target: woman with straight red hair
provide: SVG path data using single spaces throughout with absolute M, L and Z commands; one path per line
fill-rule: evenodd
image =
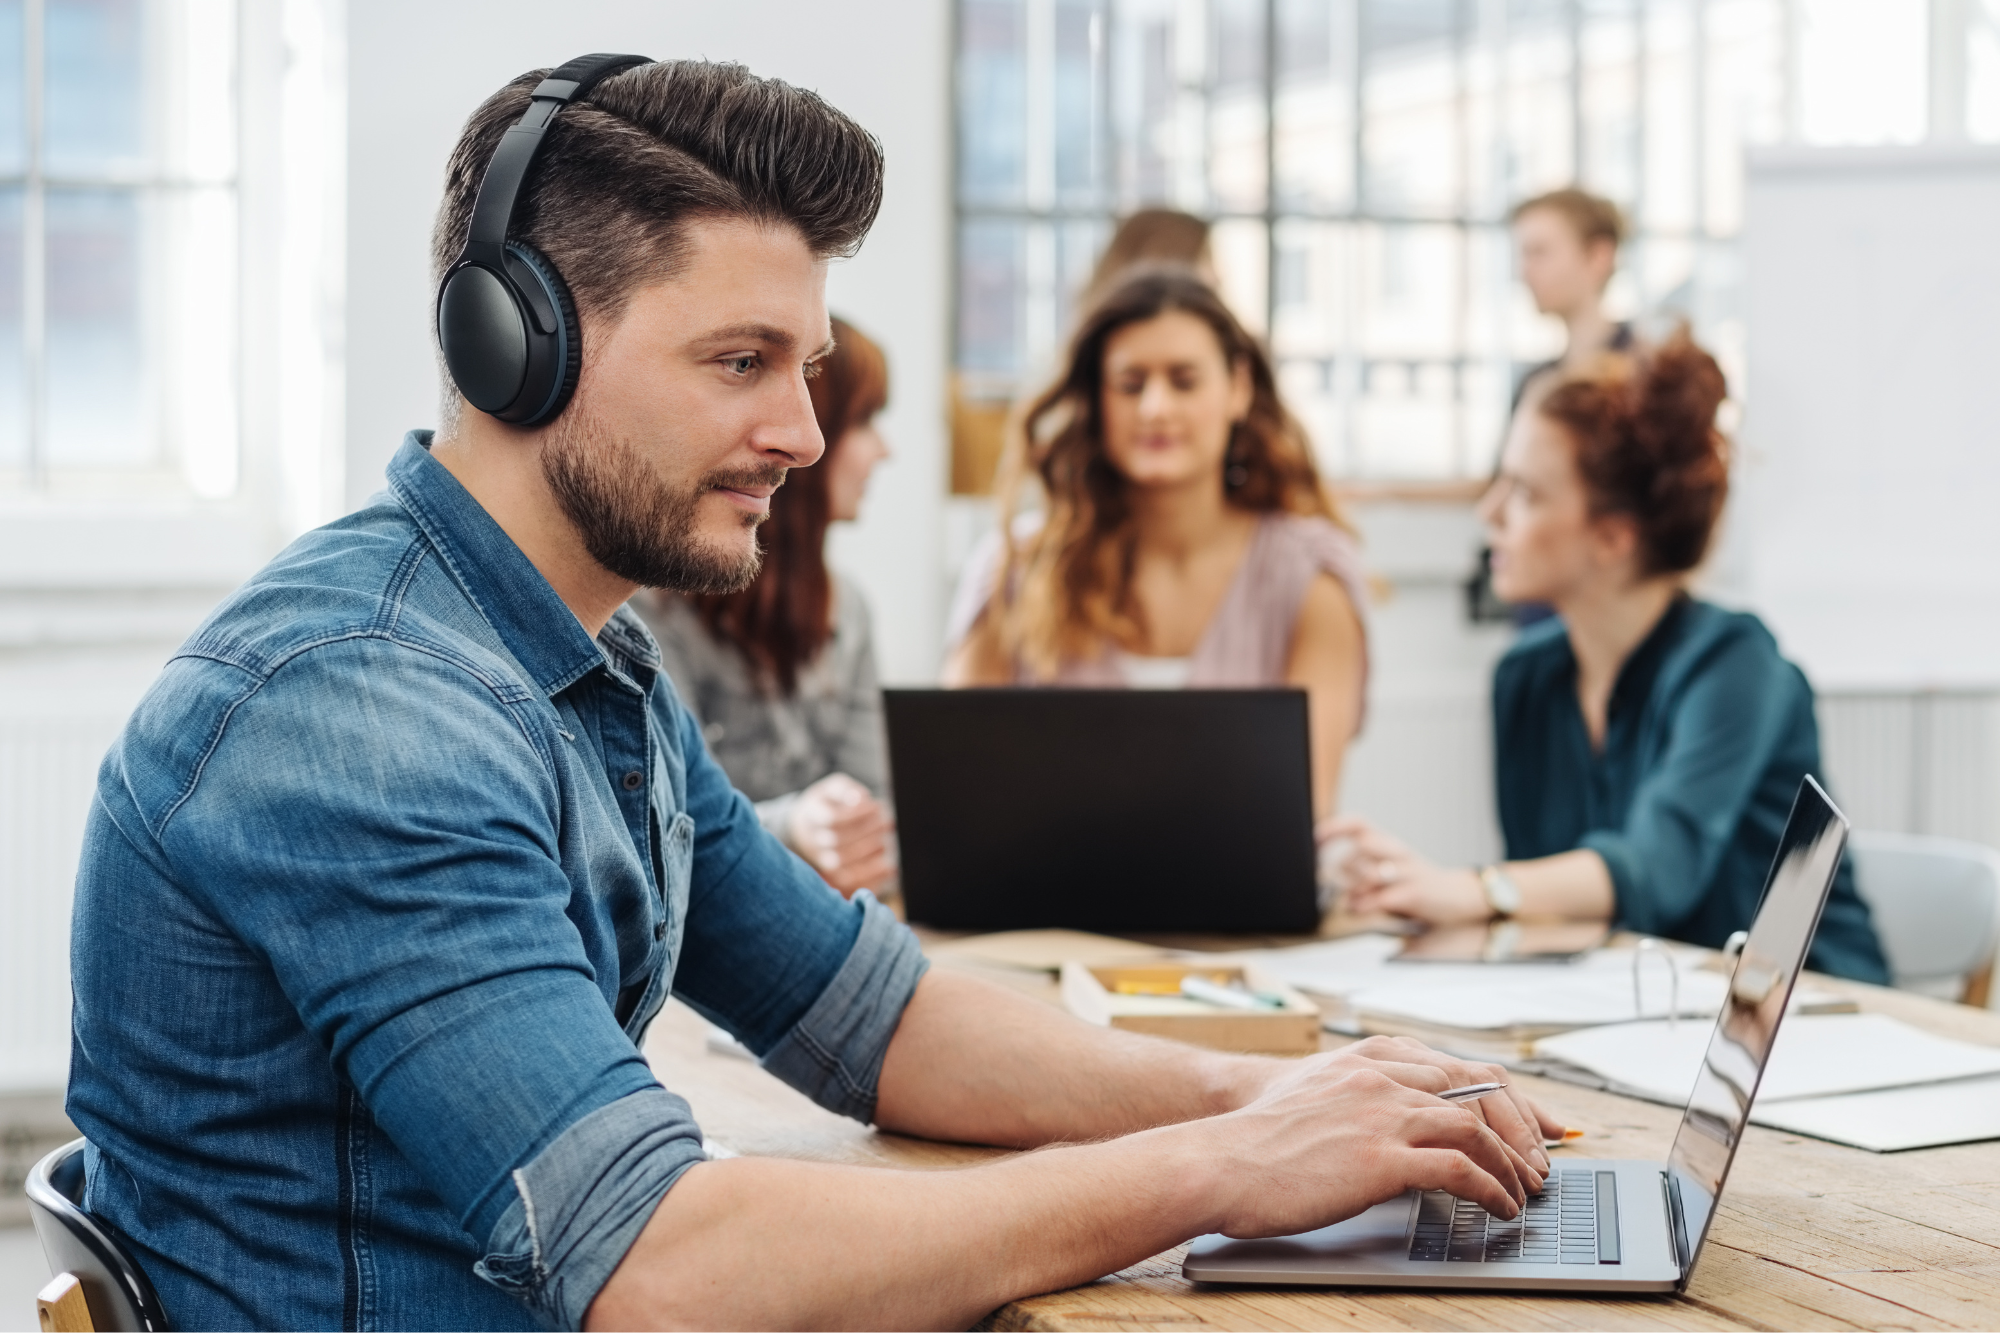
M 709 748 L 736 787 L 755 802 L 760 821 L 844 894 L 880 885 L 892 872 L 882 719 L 869 610 L 858 588 L 829 569 L 823 552 L 829 523 L 856 519 L 872 470 L 889 452 L 872 419 L 888 402 L 887 364 L 877 344 L 837 317 L 831 321 L 836 346 L 807 384 L 826 451 L 814 466 L 792 470 L 771 502 L 769 518 L 760 530 L 764 566 L 750 588 L 727 595 L 644 594 L 634 604 L 659 639 L 665 672 L 702 727 Z
M 1514 420 L 1495 484 L 1481 505 L 1492 545 L 1494 589 L 1507 602 L 1546 602 L 1557 614 L 1525 631 L 1496 669 L 1493 691 L 1498 809 L 1508 860 L 1474 870 L 1437 867 L 1361 820 L 1337 820 L 1326 832 L 1357 843 L 1347 861 L 1350 909 L 1446 925 L 1514 916 L 1606 920 L 1620 928 L 1716 947 L 1751 922 L 1801 778 L 1823 778 L 1811 687 L 1756 617 L 1692 599 L 1686 585 L 1708 550 L 1728 489 L 1728 449 L 1715 420 L 1726 389 L 1720 368 L 1683 331 L 1648 355 L 1610 355 L 1531 397 Z M 1867 910 L 1843 864 L 1819 925 L 1810 965 L 1836 975 L 1887 984 L 1887 968 Z

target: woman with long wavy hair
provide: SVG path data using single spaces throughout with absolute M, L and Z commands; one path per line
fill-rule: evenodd
M 1269 359 L 1211 288 L 1185 267 L 1135 271 L 1106 293 L 1081 319 L 1061 378 L 1031 405 L 1002 465 L 999 532 L 973 557 L 954 605 L 946 682 L 953 685 L 1029 684 L 1164 687 L 1301 686 L 1309 693 L 1315 808 L 1323 816 L 1334 806 L 1343 754 L 1362 717 L 1366 672 L 1362 568 L 1357 544 L 1318 477 L 1304 432 L 1280 400 Z M 1023 512 L 1030 488 L 1039 492 L 1040 512 Z
M 738 593 L 720 595 L 643 594 L 634 604 L 659 639 L 665 669 L 682 699 L 701 722 L 709 748 L 737 788 L 754 801 L 761 822 L 845 894 L 880 884 L 893 873 L 881 712 L 869 610 L 859 589 L 830 569 L 823 553 L 829 523 L 855 519 L 872 470 L 888 451 L 872 420 L 888 400 L 885 356 L 873 341 L 837 317 L 831 322 L 836 346 L 807 385 L 826 450 L 815 466 L 793 470 L 771 501 L 771 515 L 760 531 L 764 565 L 754 583 Z

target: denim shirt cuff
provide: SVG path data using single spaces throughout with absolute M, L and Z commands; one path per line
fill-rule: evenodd
M 905 1008 L 928 965 L 913 934 L 864 889 L 854 897 L 862 913 L 861 926 L 845 962 L 809 1010 L 762 1059 L 762 1067 L 826 1108 L 866 1123 L 873 1120 L 882 1061 Z
M 688 1167 L 704 1159 L 701 1135 L 686 1101 L 655 1086 L 604 1105 L 570 1126 L 513 1176 L 516 1197 L 488 1237 L 488 1253 L 474 1267 L 478 1276 L 527 1305 L 542 1322 L 553 1328 L 579 1329 L 591 1303 L 620 1263 L 670 1187 Z

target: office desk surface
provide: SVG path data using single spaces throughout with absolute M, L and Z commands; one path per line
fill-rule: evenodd
M 999 1329 L 1583 1329 L 2000 1328 L 2000 1142 L 1879 1155 L 1753 1126 L 1736 1160 L 1720 1211 L 1685 1297 L 1609 1298 L 1197 1286 L 1180 1277 L 1180 1247 L 1084 1287 L 1022 1299 L 993 1312 L 981 1326 Z M 707 1051 L 705 1023 L 676 1003 L 654 1025 L 646 1053 L 665 1084 L 688 1099 L 710 1139 L 742 1153 L 921 1170 L 962 1165 L 997 1156 L 993 1150 L 927 1142 L 874 1131 L 822 1110 L 740 1057 Z M 1680 1115 L 1673 1109 L 1544 1080 L 1525 1078 L 1536 1097 L 1588 1136 L 1556 1157 L 1664 1158 Z M 1816 978 L 1816 985 L 1853 992 L 1864 1007 L 1945 1035 L 2000 1046 L 2000 1015 L 1863 986 Z M 1052 978 L 949 961 L 940 965 L 978 973 L 1054 1003 Z

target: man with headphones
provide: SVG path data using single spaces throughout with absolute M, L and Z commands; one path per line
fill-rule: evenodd
M 1494 1074 L 1395 1040 L 1293 1062 L 1224 1055 L 1090 1027 L 1003 989 L 927 968 L 912 936 L 864 892 L 848 903 L 768 835 L 710 758 L 626 600 L 636 588 L 734 589 L 756 570 L 756 526 L 785 475 L 823 452 L 804 383 L 828 345 L 825 264 L 861 244 L 882 196 L 881 150 L 865 131 L 811 94 L 722 65 L 596 55 L 513 81 L 474 113 L 452 158 L 436 233 L 438 338 L 449 382 L 441 430 L 409 435 L 367 507 L 300 539 L 221 606 L 168 664 L 105 761 L 83 851 L 74 913 L 74 1052 L 69 1114 L 89 1138 L 87 1207 L 124 1237 L 180 1327 L 962 1326 L 1009 1298 L 1091 1279 L 1205 1231 L 1280 1235 L 1330 1222 L 1413 1186 L 1447 1188 L 1510 1217 L 1547 1170 L 1538 1112 L 1506 1096 L 1456 1108 L 1430 1094 Z M 653 1079 L 639 1044 L 669 992 L 734 1032 L 771 1072 L 836 1111 L 904 1133 L 1021 1146 L 1067 1141 L 1088 1145 L 947 1174 L 879 1171 L 776 1160 L 708 1160 L 687 1104 Z

